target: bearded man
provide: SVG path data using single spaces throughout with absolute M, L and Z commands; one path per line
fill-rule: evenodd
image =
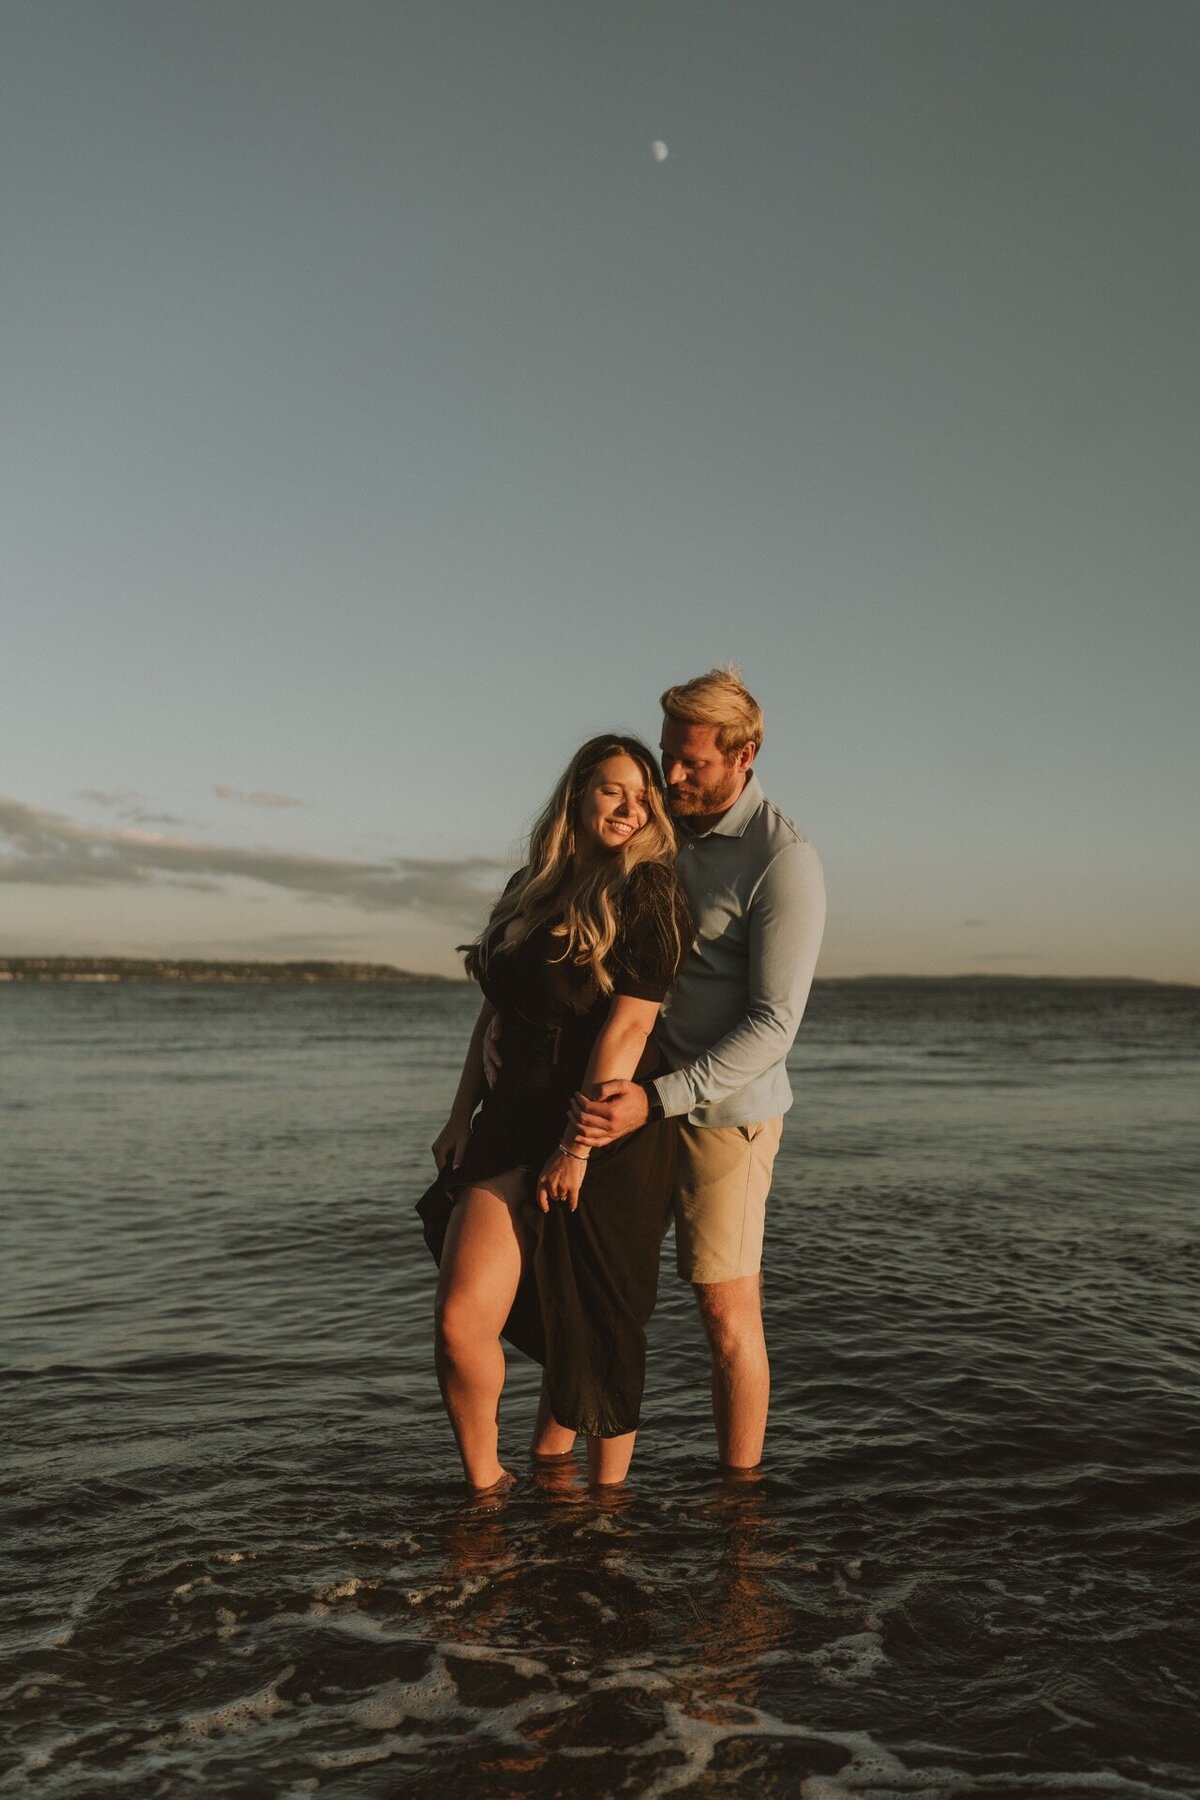
M 661 1115 L 680 1119 L 679 1169 L 674 1206 L 678 1274 L 692 1285 L 712 1355 L 712 1395 L 719 1461 L 731 1474 L 753 1474 L 761 1462 L 769 1402 L 770 1373 L 762 1319 L 761 1264 L 767 1197 L 784 1115 L 793 1101 L 785 1063 L 808 999 L 827 909 L 821 863 L 807 836 L 766 798 L 753 769 L 763 738 L 762 712 L 735 672 L 713 670 L 663 693 L 662 761 L 670 808 L 680 836 L 678 870 L 696 922 L 696 938 L 654 1032 L 669 1071 L 647 1082 L 609 1081 L 591 1097 L 577 1096 L 572 1113 L 580 1140 L 599 1147 Z M 533 1449 L 542 1456 L 562 1453 L 572 1436 L 543 1414 Z

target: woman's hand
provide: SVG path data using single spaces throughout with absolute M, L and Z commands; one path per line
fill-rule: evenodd
M 551 1203 L 565 1203 L 572 1212 L 578 1207 L 582 1183 L 586 1172 L 586 1157 L 568 1153 L 560 1148 L 555 1150 L 547 1160 L 538 1179 L 536 1194 L 537 1204 L 544 1213 L 549 1213 Z
M 453 1112 L 431 1147 L 436 1166 L 440 1171 L 448 1165 L 455 1170 L 461 1165 L 470 1133 L 470 1118 Z

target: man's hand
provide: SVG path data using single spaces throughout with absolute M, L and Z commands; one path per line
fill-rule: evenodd
M 500 1023 L 500 1016 L 497 1012 L 492 1018 L 486 1030 L 482 1043 L 482 1054 L 484 1074 L 489 1088 L 494 1088 L 498 1079 L 503 1061 L 499 1046 L 501 1032 Z
M 649 1101 L 644 1089 L 637 1082 L 613 1079 L 598 1083 L 594 1099 L 577 1092 L 570 1105 L 569 1118 L 574 1133 L 573 1140 L 590 1148 L 606 1145 L 645 1124 L 649 1117 Z

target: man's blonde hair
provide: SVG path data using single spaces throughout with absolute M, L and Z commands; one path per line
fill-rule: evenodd
M 726 757 L 732 756 L 749 742 L 759 749 L 765 736 L 762 710 L 744 685 L 739 669 L 717 668 L 684 683 L 669 688 L 661 695 L 661 706 L 666 715 L 680 722 L 713 725 L 717 727 L 717 749 Z

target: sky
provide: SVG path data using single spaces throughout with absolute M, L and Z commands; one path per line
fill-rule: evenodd
M 5 356 L 0 361 L 0 953 L 356 958 L 450 974 L 564 763 L 586 735 L 621 728 L 657 742 L 660 690 L 716 664 L 737 663 L 768 719 L 759 772 L 767 794 L 811 835 L 825 863 L 830 909 L 821 974 L 992 972 L 1200 979 L 1195 672 L 1199 645 L 1200 8 L 1186 0 L 243 0 L 5 0 L 0 68 L 0 229 Z

